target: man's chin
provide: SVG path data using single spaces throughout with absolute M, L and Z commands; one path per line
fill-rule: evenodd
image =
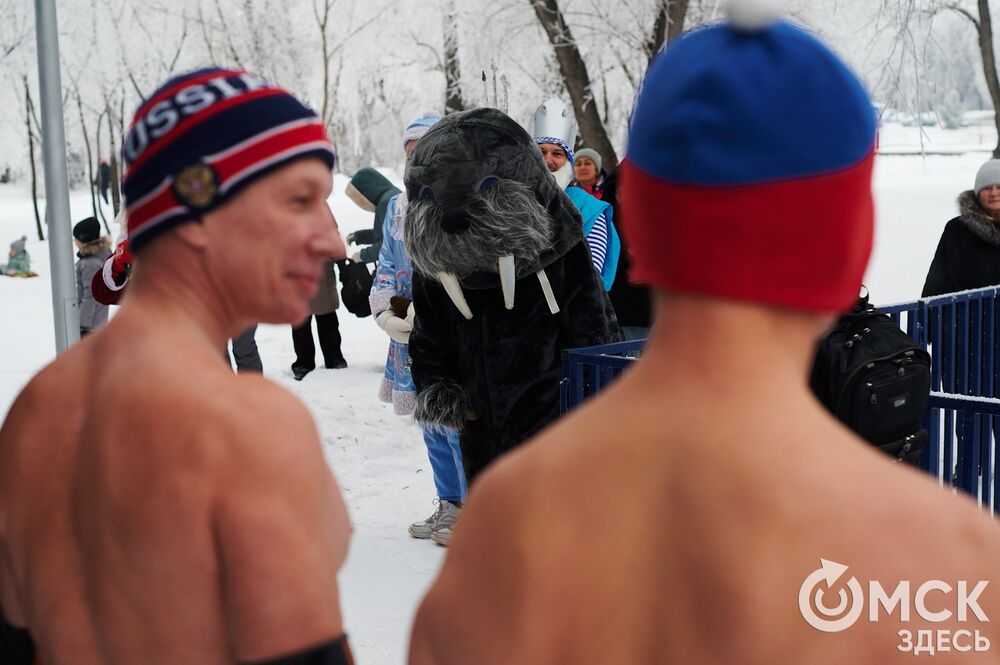
M 276 308 L 268 315 L 260 319 L 261 323 L 278 325 L 283 324 L 289 324 L 293 326 L 297 326 L 303 323 L 311 314 L 311 310 L 306 300 L 302 300 L 295 302 L 286 302 Z

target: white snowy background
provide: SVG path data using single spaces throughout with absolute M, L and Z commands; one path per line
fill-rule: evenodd
M 481 72 L 493 63 L 510 78 L 510 115 L 523 124 L 543 97 L 565 93 L 550 46 L 527 1 L 506 0 L 58 0 L 70 174 L 75 183 L 86 183 L 84 130 L 105 158 L 111 151 L 108 114 L 122 121 L 143 95 L 172 74 L 209 63 L 234 64 L 260 72 L 321 108 L 326 90 L 331 122 L 346 169 L 380 163 L 398 185 L 403 160 L 399 135 L 403 123 L 427 109 L 442 110 L 444 102 L 443 29 L 449 7 L 454 7 L 463 95 L 472 106 L 482 102 Z M 874 184 L 877 207 L 876 245 L 866 280 L 876 304 L 917 298 L 942 228 L 957 211 L 955 201 L 997 142 L 990 112 L 973 112 L 989 106 L 973 30 L 961 16 L 916 11 L 943 4 L 938 0 L 788 0 L 795 18 L 821 34 L 856 70 L 878 101 L 885 105 Z M 375 399 L 388 340 L 370 318 L 358 319 L 341 308 L 339 312 L 347 370 L 316 370 L 297 383 L 288 370 L 294 357 L 289 326 L 261 326 L 256 335 L 266 375 L 302 398 L 317 419 L 327 459 L 343 490 L 355 528 L 348 561 L 341 575 L 344 616 L 359 665 L 403 664 L 414 610 L 443 560 L 445 550 L 406 535 L 407 524 L 432 512 L 433 481 L 418 428 Z M 37 279 L 0 278 L 0 418 L 32 375 L 55 357 L 48 245 L 37 241 L 30 191 L 25 86 L 38 104 L 32 3 L 25 0 L 0 0 L 0 163 L 0 175 L 9 168 L 16 182 L 0 185 L 0 247 L 25 234 Z M 652 0 L 561 0 L 566 17 L 589 68 L 602 118 L 619 153 L 624 152 L 627 117 L 648 59 L 643 50 L 657 3 Z M 342 193 L 349 176 L 337 174 L 331 203 L 342 233 L 371 226 L 372 216 L 355 207 Z M 936 119 L 963 113 L 971 125 L 960 129 L 903 126 L 913 111 L 937 111 Z M 719 18 L 720 0 L 691 0 L 689 26 Z M 71 195 L 71 217 L 76 221 L 92 213 L 86 184 Z M 325 34 L 318 19 L 325 7 L 332 9 Z M 809 225 L 811 210 L 803 209 L 798 223 Z M 323 85 L 324 44 L 330 77 Z

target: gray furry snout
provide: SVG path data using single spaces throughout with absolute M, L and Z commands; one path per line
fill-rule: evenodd
M 543 251 L 550 247 L 551 219 L 549 213 L 536 199 L 531 188 L 516 181 L 505 179 L 482 191 L 472 194 L 466 204 L 454 212 L 446 210 L 432 198 L 419 198 L 409 203 L 404 236 L 405 248 L 415 268 L 428 275 L 444 272 L 462 275 L 477 272 L 498 272 L 497 258 L 512 254 L 520 267 L 534 265 Z

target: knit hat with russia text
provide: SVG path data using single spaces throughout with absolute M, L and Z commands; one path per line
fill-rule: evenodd
M 175 77 L 159 88 L 138 108 L 121 148 L 126 166 L 123 188 L 127 211 L 129 240 L 132 251 L 138 251 L 157 235 L 182 222 L 193 220 L 219 206 L 255 179 L 299 158 L 318 157 L 333 167 L 335 154 L 323 124 L 313 111 L 288 92 L 245 70 L 202 69 Z
M 622 164 L 622 196 L 624 228 L 631 249 L 633 280 L 670 291 L 702 294 L 818 312 L 840 312 L 856 301 L 872 246 L 873 216 L 871 181 L 876 125 L 875 113 L 862 84 L 832 52 L 806 31 L 780 20 L 741 24 L 735 12 L 733 21 L 695 30 L 675 42 L 653 63 L 638 100 L 630 129 L 627 158 Z

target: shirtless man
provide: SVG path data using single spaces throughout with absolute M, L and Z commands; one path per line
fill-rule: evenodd
M 933 643 L 938 661 L 998 662 L 1000 528 L 968 498 L 940 488 L 933 478 L 892 462 L 834 421 L 808 392 L 807 378 L 816 339 L 835 313 L 855 301 L 872 243 L 871 173 L 875 119 L 862 85 L 825 47 L 799 28 L 777 21 L 756 30 L 724 24 L 698 30 L 679 40 L 652 65 L 633 117 L 622 186 L 635 277 L 657 290 L 655 327 L 642 358 L 617 384 L 490 468 L 472 490 L 439 578 L 419 609 L 411 641 L 411 664 L 561 664 L 906 663 Z M 890 613 L 869 593 L 874 580 L 890 595 L 902 580 L 911 584 Z M 935 579 L 951 586 L 922 595 L 917 588 Z M 843 618 L 842 630 L 822 621 Z M 879 622 L 868 620 L 875 605 Z
M 0 602 L 8 622 L 31 631 L 43 665 L 123 663 L 150 664 L 287 663 L 311 653 L 326 663 L 349 663 L 335 576 L 346 555 L 350 528 L 339 490 L 326 465 L 310 413 L 294 396 L 258 375 L 234 375 L 218 353 L 227 340 L 257 321 L 292 324 L 305 318 L 324 260 L 346 253 L 326 202 L 332 188 L 333 149 L 318 118 L 290 94 L 245 71 L 202 70 L 170 80 L 139 109 L 124 143 L 128 167 L 124 183 L 131 247 L 137 263 L 124 305 L 108 326 L 69 350 L 38 374 L 17 398 L 0 433 Z

